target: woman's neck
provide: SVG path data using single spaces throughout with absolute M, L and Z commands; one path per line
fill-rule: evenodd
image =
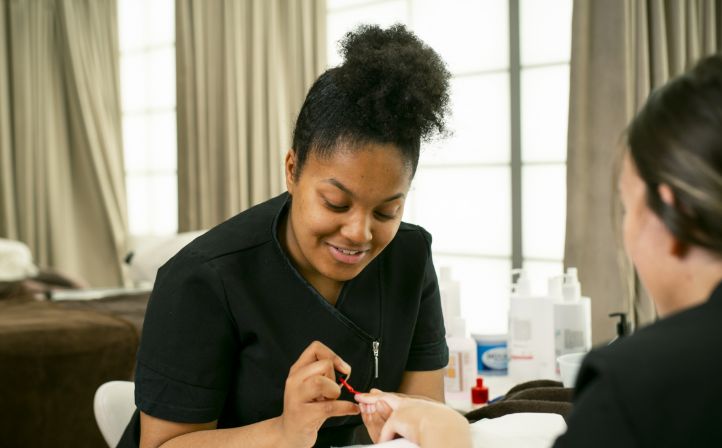
M 707 302 L 714 289 L 722 282 L 722 258 L 711 254 L 705 250 L 696 248 L 691 250 L 683 264 L 684 268 L 674 283 L 678 286 L 673 293 L 667 303 L 658 303 L 657 310 L 661 318 Z

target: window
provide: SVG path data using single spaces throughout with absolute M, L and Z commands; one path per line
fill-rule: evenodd
M 424 226 L 434 237 L 433 250 L 436 267 L 449 266 L 453 275 L 461 284 L 461 307 L 469 329 L 473 333 L 505 333 L 511 268 L 523 266 L 529 273 L 536 289 L 545 290 L 547 277 L 561 273 L 566 219 L 566 147 L 568 96 L 568 76 L 571 40 L 571 0 L 444 0 L 328 0 L 328 62 L 331 67 L 341 62 L 336 43 L 345 33 L 361 23 L 375 23 L 385 27 L 394 23 L 404 23 L 444 58 L 453 76 L 451 83 L 452 115 L 449 122 L 453 135 L 448 139 L 431 142 L 423 148 L 418 171 L 407 202 L 404 219 Z
M 129 223 L 129 231 L 133 239 L 156 235 L 174 234 L 177 230 L 177 159 L 175 65 L 175 27 L 174 0 L 119 0 L 118 5 L 122 112 L 125 166 Z

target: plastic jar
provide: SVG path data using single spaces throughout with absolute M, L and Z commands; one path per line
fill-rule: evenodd
M 506 375 L 508 366 L 507 339 L 507 334 L 472 334 L 473 339 L 477 342 L 477 367 L 479 375 Z

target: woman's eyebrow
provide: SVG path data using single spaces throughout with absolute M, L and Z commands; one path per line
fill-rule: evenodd
M 355 198 L 357 196 L 353 192 L 344 185 L 341 182 L 334 178 L 330 178 L 322 181 L 325 183 L 331 184 L 350 196 L 351 198 Z M 397 199 L 405 196 L 404 192 L 400 192 L 387 198 L 381 202 L 390 202 Z

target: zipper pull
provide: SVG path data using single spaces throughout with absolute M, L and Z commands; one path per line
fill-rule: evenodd
M 373 353 L 374 359 L 375 371 L 374 369 L 375 374 L 374 378 L 376 379 L 378 378 L 379 370 L 379 348 L 380 342 L 378 341 L 373 341 L 372 345 L 373 349 Z

